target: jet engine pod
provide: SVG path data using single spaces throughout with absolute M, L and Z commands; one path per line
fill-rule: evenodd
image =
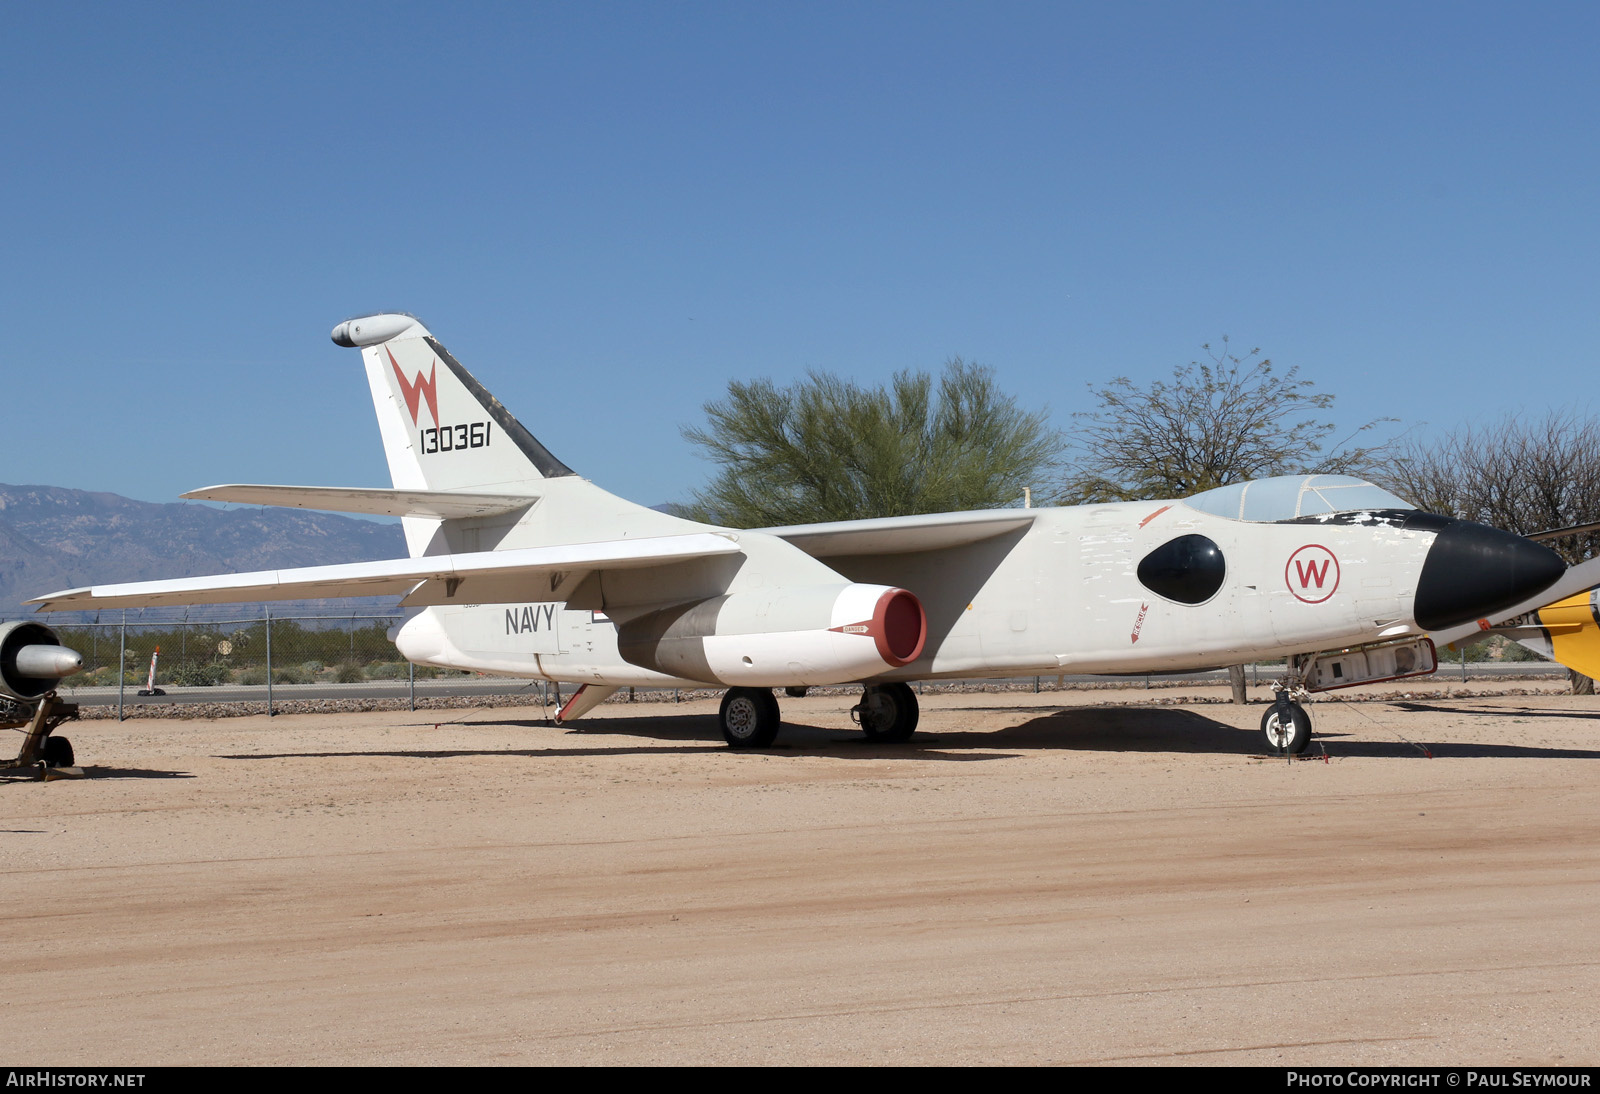
M 61 678 L 77 672 L 83 667 L 81 655 L 59 643 L 54 632 L 44 625 L 26 621 L 0 624 L 0 693 L 22 700 L 32 700 L 54 689 Z
M 677 677 L 711 683 L 750 686 L 802 686 L 850 682 L 869 678 L 914 661 L 922 652 L 927 632 L 926 616 L 918 598 L 906 590 L 877 584 L 832 585 L 757 589 L 657 610 L 619 625 L 618 639 L 620 654 L 631 663 Z

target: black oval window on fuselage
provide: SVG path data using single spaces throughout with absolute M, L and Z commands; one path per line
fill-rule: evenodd
M 1191 534 L 1174 539 L 1152 551 L 1139 564 L 1136 574 L 1143 585 L 1162 597 L 1185 604 L 1198 604 L 1209 600 L 1222 586 L 1226 573 L 1226 564 L 1220 548 L 1207 537 Z

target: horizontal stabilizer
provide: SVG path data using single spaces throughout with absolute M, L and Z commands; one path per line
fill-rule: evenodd
M 496 603 L 509 597 L 478 595 L 485 586 L 515 590 L 515 599 L 541 599 L 535 580 L 583 571 L 645 568 L 666 563 L 740 552 L 736 543 L 721 534 L 699 533 L 688 535 L 615 540 L 224 575 L 96 586 L 51 593 L 28 601 L 42 611 L 57 611 L 388 595 L 428 591 L 427 595 L 405 603 Z
M 1035 510 L 990 511 L 918 515 L 765 528 L 759 530 L 783 539 L 815 558 L 914 553 L 968 545 L 1029 527 L 1035 519 Z
M 443 519 L 492 516 L 524 509 L 539 500 L 536 495 L 372 488 L 316 487 L 241 484 L 229 484 L 209 487 L 184 493 L 182 497 L 188 499 L 387 516 L 411 516 Z

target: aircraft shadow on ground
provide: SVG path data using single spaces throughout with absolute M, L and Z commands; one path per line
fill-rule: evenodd
M 773 757 L 828 753 L 845 758 L 980 761 L 1000 759 L 1033 751 L 1197 754 L 1259 756 L 1265 745 L 1258 729 L 1236 727 L 1187 709 L 1134 707 L 1073 708 L 1030 717 L 1018 724 L 990 730 L 964 730 L 947 724 L 897 744 L 874 742 L 853 731 L 786 720 L 775 747 L 750 753 Z M 421 759 L 648 755 L 727 751 L 710 716 L 701 713 L 646 717 L 597 718 L 558 728 L 541 719 L 496 719 L 490 716 L 439 724 L 441 728 L 537 730 L 557 735 L 548 748 L 457 748 L 231 754 L 218 757 L 237 760 L 382 757 Z M 1382 712 L 1374 719 L 1370 734 L 1318 733 L 1304 758 L 1427 758 L 1482 758 L 1499 757 L 1600 759 L 1600 749 L 1552 748 L 1522 745 L 1421 740 L 1407 730 L 1405 713 Z M 619 736 L 640 739 L 642 743 L 590 745 L 584 739 Z M 1459 713 L 1502 718 L 1527 714 L 1463 709 Z M 1396 703 L 1405 710 L 1453 712 L 1452 708 Z M 989 717 L 1015 708 L 972 708 Z M 1391 739 L 1369 739 L 1390 732 Z
M 307 751 L 283 753 L 220 754 L 215 758 L 230 760 L 370 758 L 428 759 L 521 757 L 525 758 L 661 754 L 682 755 L 694 752 L 725 752 L 725 746 L 720 742 L 706 742 L 703 748 L 691 749 L 676 747 L 567 748 L 511 749 L 436 749 L 349 751 Z
M 1259 736 L 1185 710 L 1137 708 L 1066 710 L 998 729 L 967 731 L 946 726 L 918 733 L 908 742 L 894 744 L 871 741 L 858 732 L 786 720 L 775 746 L 761 754 L 774 755 L 826 752 L 866 759 L 904 758 L 985 761 L 1034 750 L 1091 751 L 1167 751 L 1241 754 L 1259 750 Z M 723 748 L 713 719 L 703 714 L 660 717 L 598 719 L 563 728 L 569 735 L 627 735 L 662 740 L 706 742 L 711 748 Z M 465 724 L 540 727 L 539 721 L 497 722 L 486 720 Z M 613 751 L 625 753 L 637 750 L 622 745 Z M 1016 713 L 1015 708 L 996 707 L 994 711 Z
M 1554 708 L 1511 707 L 1491 709 L 1448 706 L 1440 704 L 1409 701 L 1400 701 L 1390 704 L 1401 710 L 1411 712 L 1449 713 L 1485 719 L 1502 720 L 1516 718 L 1564 718 L 1579 721 L 1591 721 L 1600 719 L 1600 711 L 1577 710 Z
M 1001 747 L 1120 752 L 1165 752 L 1252 755 L 1264 754 L 1264 739 L 1258 729 L 1231 726 L 1188 710 L 1132 707 L 1071 709 L 1040 717 L 998 734 L 971 734 L 977 739 L 998 737 Z M 1553 758 L 1600 759 L 1600 749 L 1543 747 L 1530 745 L 1422 740 L 1409 730 L 1403 712 L 1394 718 L 1392 727 L 1381 713 L 1361 735 L 1314 731 L 1314 739 L 1302 759 L 1341 758 L 1439 758 Z M 951 734 L 940 734 L 946 748 Z M 1386 735 L 1388 739 L 1371 739 L 1371 735 Z M 1417 705 L 1416 710 L 1438 709 Z
M 1032 717 L 1015 725 L 992 730 L 965 730 L 945 726 L 918 734 L 904 744 L 879 744 L 853 732 L 786 721 L 773 754 L 824 750 L 875 759 L 894 758 L 999 759 L 1003 754 L 1042 750 L 1121 753 L 1152 752 L 1253 756 L 1264 753 L 1264 741 L 1257 727 L 1241 728 L 1180 708 L 1116 707 L 1112 708 L 1072 708 Z M 1488 743 L 1418 741 L 1407 730 L 1403 713 L 1391 729 L 1380 715 L 1371 729 L 1376 733 L 1393 732 L 1391 740 L 1356 739 L 1352 734 L 1318 734 L 1306 756 L 1393 758 L 1470 758 L 1503 757 L 1600 759 L 1600 750 Z M 685 741 L 704 740 L 714 749 L 722 746 L 704 714 L 666 718 L 606 719 L 566 728 L 569 734 L 618 734 Z M 1005 713 L 1015 708 L 977 708 L 983 714 Z
M 850 757 L 877 759 L 900 756 L 955 761 L 984 761 L 1002 758 L 991 750 L 1004 746 L 991 739 L 982 754 L 953 752 L 943 746 L 944 735 L 919 734 L 907 742 L 895 744 L 872 741 L 857 731 L 785 720 L 776 742 L 771 748 L 752 753 L 771 756 L 811 754 L 825 752 Z M 598 719 L 560 728 L 570 735 L 625 735 L 664 740 L 705 742 L 712 749 L 728 751 L 717 730 L 715 718 L 704 714 L 659 717 Z M 636 750 L 622 745 L 612 751 L 623 755 Z
M 942 747 L 1001 748 L 1028 750 L 1131 752 L 1171 752 L 1205 754 L 1244 754 L 1260 751 L 1260 735 L 1254 730 L 1243 730 L 1183 708 L 1110 707 L 1106 708 L 1074 708 L 1038 715 L 1014 726 L 992 731 L 940 730 L 931 735 Z M 975 708 L 975 712 L 990 713 L 986 708 Z M 995 707 L 993 712 L 1002 712 L 1007 708 Z
M 84 765 L 88 777 L 99 779 L 190 779 L 197 777 L 190 772 L 147 769 L 106 767 L 94 765 Z
M 197 777 L 190 772 L 149 769 L 108 767 L 84 763 L 83 768 L 86 778 L 97 780 L 114 779 L 191 779 Z M 35 782 L 39 781 L 35 768 L 0 773 L 0 782 Z
M 1429 758 L 1440 759 L 1523 758 L 1534 759 L 1600 759 L 1600 749 L 1553 748 L 1532 746 L 1471 742 L 1396 740 L 1392 741 L 1349 741 L 1336 734 L 1324 738 L 1327 755 L 1334 759 L 1349 757 L 1382 758 Z M 1303 759 L 1321 759 L 1323 754 L 1315 737 Z

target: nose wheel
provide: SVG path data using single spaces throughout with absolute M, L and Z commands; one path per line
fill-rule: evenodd
M 1262 716 L 1260 727 L 1265 738 L 1268 753 L 1275 755 L 1299 755 L 1305 751 L 1311 740 L 1311 720 L 1304 708 L 1299 704 L 1290 700 L 1286 692 L 1280 691 L 1276 701 Z

